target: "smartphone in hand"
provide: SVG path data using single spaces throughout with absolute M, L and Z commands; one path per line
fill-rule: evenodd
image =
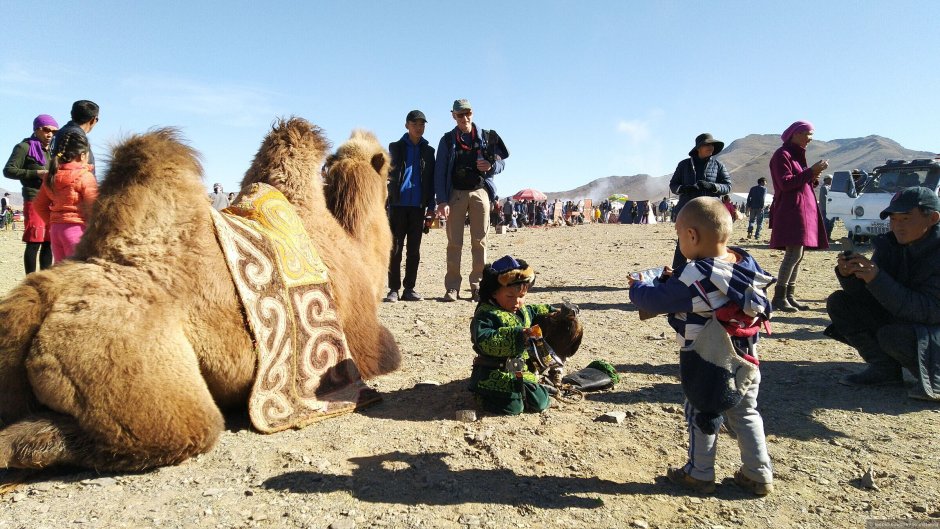
M 662 275 L 666 267 L 655 267 L 647 269 L 629 273 L 629 277 L 635 282 L 652 283 Z
M 855 253 L 855 247 L 854 243 L 852 239 L 848 237 L 843 237 L 845 238 L 840 239 L 840 244 L 843 250 L 840 254 L 844 257 L 848 257 Z

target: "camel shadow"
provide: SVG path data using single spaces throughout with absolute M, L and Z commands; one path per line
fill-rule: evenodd
M 596 495 L 647 494 L 662 494 L 663 490 L 654 483 L 617 483 L 595 477 L 565 477 L 550 475 L 521 475 L 507 469 L 474 469 L 452 470 L 445 461 L 448 453 L 410 453 L 394 451 L 383 454 L 348 459 L 356 467 L 349 476 L 306 471 L 287 472 L 268 479 L 262 484 L 266 489 L 299 494 L 347 492 L 360 501 L 372 503 L 418 505 L 456 505 L 470 503 L 515 505 L 546 509 L 564 509 L 571 508 L 594 509 L 602 507 L 605 501 Z

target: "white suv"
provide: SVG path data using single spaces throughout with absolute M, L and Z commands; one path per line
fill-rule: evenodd
M 889 203 L 892 197 L 899 191 L 909 187 L 921 186 L 929 188 L 937 192 L 940 185 L 940 159 L 919 159 L 911 161 L 891 160 L 883 165 L 875 168 L 870 176 L 861 180 L 861 188 L 856 191 L 854 182 L 849 171 L 838 171 L 833 174 L 832 186 L 827 196 L 826 214 L 830 219 L 841 218 L 847 229 L 851 238 L 857 241 L 888 232 L 890 228 L 887 221 L 880 219 L 879 214 Z

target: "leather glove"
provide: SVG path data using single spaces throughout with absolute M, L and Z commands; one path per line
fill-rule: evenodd
M 704 192 L 716 192 L 717 188 L 716 184 L 706 181 L 697 181 L 696 186 L 698 189 Z

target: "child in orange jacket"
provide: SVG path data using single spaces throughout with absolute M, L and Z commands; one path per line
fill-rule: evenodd
M 35 201 L 35 209 L 49 227 L 54 260 L 58 262 L 74 254 L 75 248 L 85 229 L 85 225 L 92 206 L 98 195 L 97 182 L 88 165 L 89 147 L 86 138 L 77 132 L 67 132 L 54 146 L 48 175 L 42 185 Z

